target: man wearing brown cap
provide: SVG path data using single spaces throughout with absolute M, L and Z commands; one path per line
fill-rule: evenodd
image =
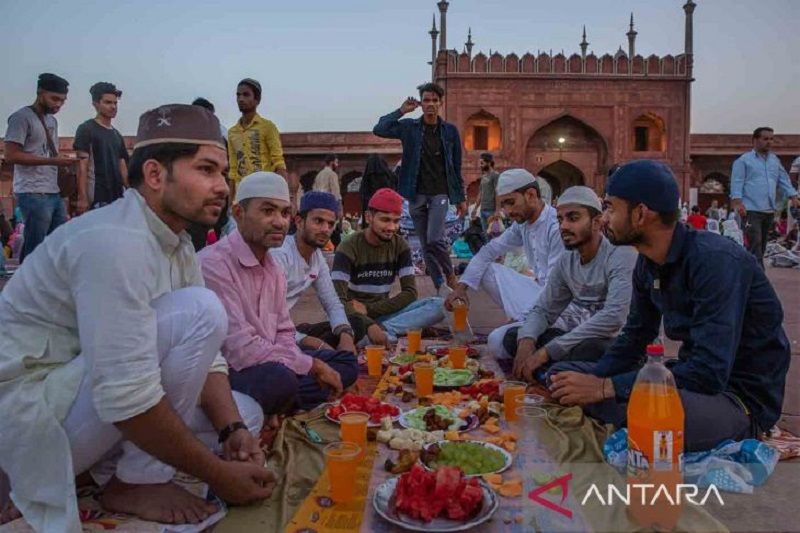
M 74 159 L 58 156 L 58 125 L 55 116 L 66 101 L 69 83 L 55 74 L 43 73 L 38 78 L 36 100 L 32 105 L 21 108 L 8 118 L 8 127 L 4 138 L 5 160 L 14 166 L 13 191 L 23 216 L 24 230 L 24 243 L 20 257 L 22 261 L 57 227 L 65 222 L 67 218 L 64 202 L 60 198 L 58 181 L 59 167 L 70 167 L 76 163 Z
M 170 523 L 199 523 L 214 513 L 217 507 L 186 492 L 172 482 L 177 469 L 200 479 L 219 497 L 238 504 L 268 497 L 274 484 L 256 438 L 264 417 L 250 398 L 231 392 L 226 365 L 219 352 L 228 327 L 225 311 L 215 294 L 205 287 L 186 228 L 192 222 L 212 225 L 220 215 L 228 192 L 223 175 L 227 160 L 217 118 L 199 106 L 172 104 L 142 114 L 129 171 L 130 187 L 119 201 L 74 219 L 26 261 L 0 294 L 0 410 L 5 416 L 0 439 L 0 466 L 9 476 L 14 502 L 35 531 L 81 531 L 73 477 L 85 473 L 108 456 L 117 457 L 107 465 L 116 473 L 105 485 L 100 502 L 108 511 L 135 514 L 147 520 Z
M 113 84 L 106 82 L 97 82 L 90 89 L 92 103 L 96 111 L 95 117 L 82 123 L 76 130 L 73 146 L 80 160 L 78 167 L 78 190 L 77 211 L 80 215 L 89 209 L 104 206 L 121 197 L 127 184 L 127 163 L 129 156 L 122 136 L 112 125 L 112 120 L 116 117 L 119 99 L 123 93 Z

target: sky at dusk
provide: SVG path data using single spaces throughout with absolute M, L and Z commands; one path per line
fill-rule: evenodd
M 47 70 L 70 80 L 69 100 L 58 116 L 61 135 L 72 135 L 78 124 L 94 115 L 87 89 L 96 81 L 113 81 L 124 93 L 115 125 L 125 134 L 134 134 L 140 113 L 157 105 L 206 97 L 214 103 L 222 123 L 229 126 L 239 117 L 234 98 L 237 81 L 247 76 L 261 81 L 264 94 L 259 112 L 275 121 L 281 131 L 352 131 L 371 129 L 379 116 L 395 109 L 414 87 L 430 77 L 430 29 L 435 0 L 318 0 L 290 1 L 258 0 L 165 0 L 158 2 L 75 0 L 4 0 L 0 6 L 0 73 L 0 114 L 4 117 L 33 101 L 37 74 Z M 693 88 L 692 132 L 745 133 L 760 125 L 772 125 L 778 133 L 800 133 L 800 0 L 695 0 L 695 82 Z M 448 47 L 461 50 L 470 26 L 475 44 L 474 51 L 522 54 L 527 51 L 579 52 L 582 25 L 586 24 L 589 49 L 598 55 L 626 48 L 629 13 L 634 12 L 638 54 L 682 54 L 684 42 L 683 0 L 562 0 L 553 3 L 527 0 L 451 0 L 447 19 Z

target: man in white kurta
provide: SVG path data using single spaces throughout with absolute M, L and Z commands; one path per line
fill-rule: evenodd
M 449 308 L 456 299 L 467 300 L 468 289 L 485 291 L 498 306 L 502 307 L 510 323 L 495 329 L 489 334 L 488 345 L 491 352 L 497 354 L 504 353 L 502 342 L 506 331 L 512 327 L 519 327 L 542 293 L 550 272 L 555 266 L 565 249 L 560 235 L 556 211 L 543 197 L 543 180 L 522 169 L 509 169 L 499 175 L 497 189 L 497 203 L 514 222 L 507 230 L 484 246 L 470 261 L 454 291 L 448 296 L 446 304 Z M 523 248 L 532 276 L 526 276 L 494 261 L 518 247 Z
M 214 470 L 204 481 L 233 496 L 233 476 L 251 475 L 269 482 L 263 464 L 246 466 L 219 459 L 209 448 L 217 448 L 235 430 L 238 442 L 258 443 L 246 429 L 258 433 L 263 417 L 255 403 L 242 395 L 233 400 L 227 380 L 212 379 L 219 394 L 209 403 L 207 392 L 213 376 L 226 375 L 227 366 L 219 351 L 227 329 L 227 314 L 215 294 L 205 289 L 190 239 L 180 222 L 207 222 L 219 216 L 227 190 L 222 173 L 227 164 L 216 118 L 200 107 L 175 105 L 158 108 L 142 115 L 131 165 L 131 188 L 117 202 L 82 216 L 57 229 L 28 258 L 0 294 L 0 409 L 4 424 L 0 436 L 0 467 L 9 475 L 12 501 L 35 531 L 81 532 L 74 480 L 119 446 L 122 452 L 105 495 L 112 492 L 113 509 L 165 522 L 194 522 L 211 514 L 201 499 L 182 510 L 167 498 L 147 503 L 154 512 L 167 509 L 168 515 L 140 513 L 109 486 L 123 487 L 142 502 L 150 495 L 177 495 L 171 481 L 178 467 L 199 477 Z M 162 165 L 164 153 L 157 153 L 159 134 L 194 148 L 195 156 L 182 155 Z M 172 126 L 156 132 L 151 126 L 160 119 Z M 231 499 L 247 500 L 247 487 Z M 132 438 L 156 455 L 151 455 L 124 437 Z M 136 492 L 141 487 L 153 489 L 148 493 Z M 165 445 L 163 435 L 175 437 Z

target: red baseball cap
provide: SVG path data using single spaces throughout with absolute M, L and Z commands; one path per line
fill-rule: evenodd
M 403 197 L 391 188 L 381 188 L 375 192 L 368 203 L 368 207 L 373 210 L 401 215 L 402 213 Z

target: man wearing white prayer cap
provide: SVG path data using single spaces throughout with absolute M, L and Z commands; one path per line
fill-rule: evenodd
M 497 328 L 490 334 L 488 342 L 490 351 L 497 355 L 509 355 L 503 348 L 503 339 L 509 328 L 520 326 L 526 315 L 535 304 L 545 285 L 552 269 L 564 251 L 564 246 L 559 233 L 556 211 L 542 195 L 544 180 L 521 168 L 513 168 L 500 173 L 497 186 L 497 203 L 514 222 L 503 234 L 489 242 L 471 260 L 455 289 L 445 301 L 448 309 L 456 299 L 468 300 L 468 289 L 486 291 L 495 303 L 503 309 L 507 318 L 514 323 Z M 519 247 L 523 248 L 532 275 L 527 276 L 496 262 L 497 259 Z
M 252 397 L 260 404 L 273 428 L 277 425 L 278 417 L 297 408 L 309 410 L 337 395 L 355 382 L 358 371 L 356 355 L 348 351 L 338 351 L 323 343 L 312 348 L 300 348 L 295 341 L 296 330 L 289 313 L 286 278 L 282 268 L 267 251 L 281 246 L 288 231 L 292 209 L 288 185 L 285 179 L 277 173 L 259 171 L 246 176 L 238 185 L 232 211 L 238 228 L 213 245 L 202 250 L 199 255 L 206 286 L 218 295 L 228 314 L 228 331 L 221 351 L 230 366 L 229 376 L 232 389 Z
M 522 326 L 510 328 L 503 339 L 503 350 L 514 357 L 514 375 L 517 379 L 544 382 L 547 370 L 556 362 L 598 361 L 626 321 L 631 299 L 633 270 L 638 254 L 631 246 L 616 246 L 610 243 L 603 234 L 602 221 L 602 202 L 590 187 L 574 186 L 565 190 L 559 198 L 556 206 L 561 236 L 566 249 L 550 273 L 543 292 L 527 316 Z

